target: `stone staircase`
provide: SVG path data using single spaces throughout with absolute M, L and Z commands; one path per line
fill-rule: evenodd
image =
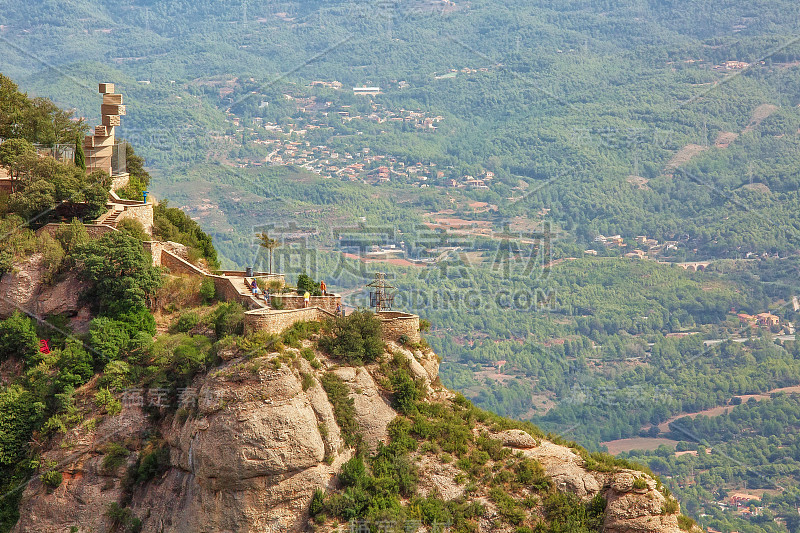
M 112 205 L 111 213 L 106 216 L 102 219 L 102 223 L 110 226 L 116 228 L 119 217 L 124 210 L 118 210 Z
M 98 218 L 94 223 L 110 226 L 116 228 L 120 218 L 128 209 L 137 209 L 149 205 L 142 201 L 122 199 L 113 190 L 109 192 L 108 202 L 106 205 L 107 211 Z M 145 230 L 150 232 L 149 223 Z
M 230 280 L 241 296 L 242 299 L 255 303 L 257 308 L 268 309 L 271 307 L 262 293 L 257 296 L 253 294 L 250 288 L 252 282 L 254 278 L 242 277 L 234 277 L 226 276 Z

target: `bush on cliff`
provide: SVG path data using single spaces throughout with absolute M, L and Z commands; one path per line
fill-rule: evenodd
M 145 252 L 140 241 L 122 232 L 109 233 L 98 240 L 88 242 L 78 247 L 75 256 L 83 278 L 92 283 L 86 295 L 100 313 L 112 316 L 135 312 L 146 308 L 146 304 L 161 284 L 161 270 L 152 265 L 150 258 Z
M 217 338 L 221 338 L 228 335 L 242 335 L 244 328 L 244 308 L 236 302 L 227 302 L 220 304 L 211 316 Z
M 38 352 L 38 339 L 35 328 L 31 320 L 21 313 L 17 311 L 12 314 L 8 319 L 0 321 L 0 362 L 10 357 L 17 357 L 23 360 L 27 363 L 31 362 Z
M 196 250 L 201 256 L 205 258 L 212 269 L 218 268 L 219 264 L 216 251 L 212 243 L 211 237 L 202 231 L 198 223 L 193 220 L 185 213 L 181 209 L 168 207 L 167 201 L 162 200 L 154 208 L 154 235 L 161 240 L 178 242 Z
M 382 355 L 384 346 L 381 334 L 381 324 L 371 311 L 356 311 L 345 317 L 337 317 L 326 322 L 325 327 L 326 335 L 319 339 L 319 347 L 333 357 L 342 360 L 352 365 L 359 365 L 372 362 Z

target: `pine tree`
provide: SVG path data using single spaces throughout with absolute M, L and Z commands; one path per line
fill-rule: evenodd
M 75 166 L 80 168 L 85 171 L 86 169 L 85 157 L 81 141 L 81 136 L 79 133 L 76 137 L 75 146 L 74 162 Z

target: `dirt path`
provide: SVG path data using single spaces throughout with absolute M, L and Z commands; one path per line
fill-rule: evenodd
M 719 406 L 692 413 L 685 413 L 673 416 L 658 426 L 662 433 L 669 431 L 668 425 L 672 422 L 684 417 L 694 418 L 701 415 L 713 417 L 728 413 L 734 406 Z M 748 395 L 739 395 L 743 403 L 747 402 L 749 399 L 753 398 L 758 401 L 770 398 L 772 393 L 800 393 L 800 385 L 795 385 L 771 390 L 765 393 Z
M 633 450 L 643 450 L 652 451 L 665 444 L 674 448 L 678 441 L 670 439 L 657 437 L 650 438 L 642 437 L 633 437 L 635 438 L 619 439 L 600 443 L 606 446 L 610 454 L 615 455 Z M 672 417 L 658 426 L 662 433 L 669 431 L 668 425 L 672 422 L 684 417 L 694 418 L 700 415 L 711 417 L 718 416 L 730 412 L 734 406 L 718 406 L 712 408 L 692 413 L 685 413 L 678 415 Z M 800 393 L 800 385 L 778 388 L 761 394 L 739 395 L 743 404 L 753 397 L 757 401 L 759 401 L 770 398 L 772 393 Z

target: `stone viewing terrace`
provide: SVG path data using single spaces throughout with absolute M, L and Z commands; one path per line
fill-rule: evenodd
M 418 315 L 409 313 L 394 311 L 381 311 L 376 314 L 381 323 L 383 336 L 385 340 L 391 340 L 396 341 L 404 336 L 412 343 L 417 343 L 421 341 L 420 326 L 420 319 Z
M 337 316 L 337 309 L 341 308 L 341 296 L 337 294 L 330 294 L 322 296 L 311 296 L 307 307 L 303 296 L 294 292 L 270 294 L 270 307 L 265 306 L 245 312 L 245 333 L 261 331 L 276 335 L 281 333 L 294 324 L 303 321 L 322 321 Z M 376 288 L 371 295 L 371 302 L 381 326 L 383 338 L 387 341 L 396 341 L 403 339 L 413 343 L 421 342 L 419 315 L 389 310 L 393 297 L 386 292 L 390 287 L 384 283 L 382 275 L 379 275 L 374 283 L 369 285 Z

